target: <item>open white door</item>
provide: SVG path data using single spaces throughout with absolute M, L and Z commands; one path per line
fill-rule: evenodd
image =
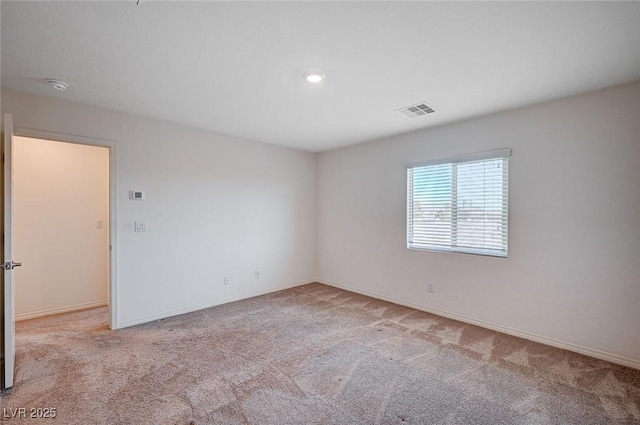
M 14 315 L 15 295 L 12 269 L 22 264 L 13 262 L 12 237 L 13 207 L 13 170 L 12 163 L 13 141 L 13 123 L 11 114 L 4 114 L 4 148 L 3 152 L 4 172 L 4 200 L 3 257 L 2 262 L 4 310 L 3 330 L 2 334 L 4 339 L 4 365 L 2 376 L 2 389 L 13 387 L 15 356 L 15 326 Z

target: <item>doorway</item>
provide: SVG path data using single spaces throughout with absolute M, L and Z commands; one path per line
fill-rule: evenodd
M 69 143 L 50 140 L 16 136 L 14 140 L 14 246 L 16 258 L 21 258 L 25 266 L 15 274 L 15 319 L 21 320 L 107 305 L 109 280 L 109 148 Z
M 20 257 L 25 266 L 15 274 L 15 319 L 20 320 L 90 308 L 106 306 L 108 302 L 109 266 L 109 148 L 35 138 L 16 136 L 14 140 L 14 248 L 16 258 Z

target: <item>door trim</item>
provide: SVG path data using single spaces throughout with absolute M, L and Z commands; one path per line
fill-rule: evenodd
M 105 147 L 109 149 L 109 242 L 110 246 L 109 255 L 109 290 L 108 294 L 109 316 L 109 328 L 113 330 L 121 328 L 118 318 L 118 278 L 117 258 L 118 238 L 117 225 L 118 221 L 117 210 L 117 143 L 111 140 L 33 129 L 14 127 L 14 136 L 41 139 L 92 146 Z

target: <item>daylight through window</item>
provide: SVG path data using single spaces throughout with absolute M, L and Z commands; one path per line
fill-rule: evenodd
M 506 257 L 508 249 L 508 170 L 510 149 L 428 162 L 407 169 L 407 245 L 409 249 L 432 250 L 478 254 Z

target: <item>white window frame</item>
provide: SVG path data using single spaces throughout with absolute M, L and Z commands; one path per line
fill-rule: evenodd
M 407 167 L 407 248 L 413 250 L 462 253 L 506 258 L 508 254 L 508 226 L 509 204 L 509 159 L 511 155 L 511 149 L 507 148 L 492 151 L 431 160 L 414 163 Z M 503 194 L 506 198 L 504 205 L 503 218 L 505 228 L 502 230 L 505 234 L 502 249 L 474 247 L 465 247 L 457 246 L 453 238 L 450 245 L 434 244 L 416 242 L 413 236 L 413 220 L 414 210 L 413 193 L 414 189 L 413 170 L 425 167 L 440 165 L 448 165 L 468 163 L 496 159 L 506 159 L 503 171 L 506 175 L 503 185 Z M 452 191 L 451 200 L 451 211 L 452 235 L 458 224 L 457 215 L 457 194 Z M 451 186 L 455 187 L 456 183 L 452 175 Z

